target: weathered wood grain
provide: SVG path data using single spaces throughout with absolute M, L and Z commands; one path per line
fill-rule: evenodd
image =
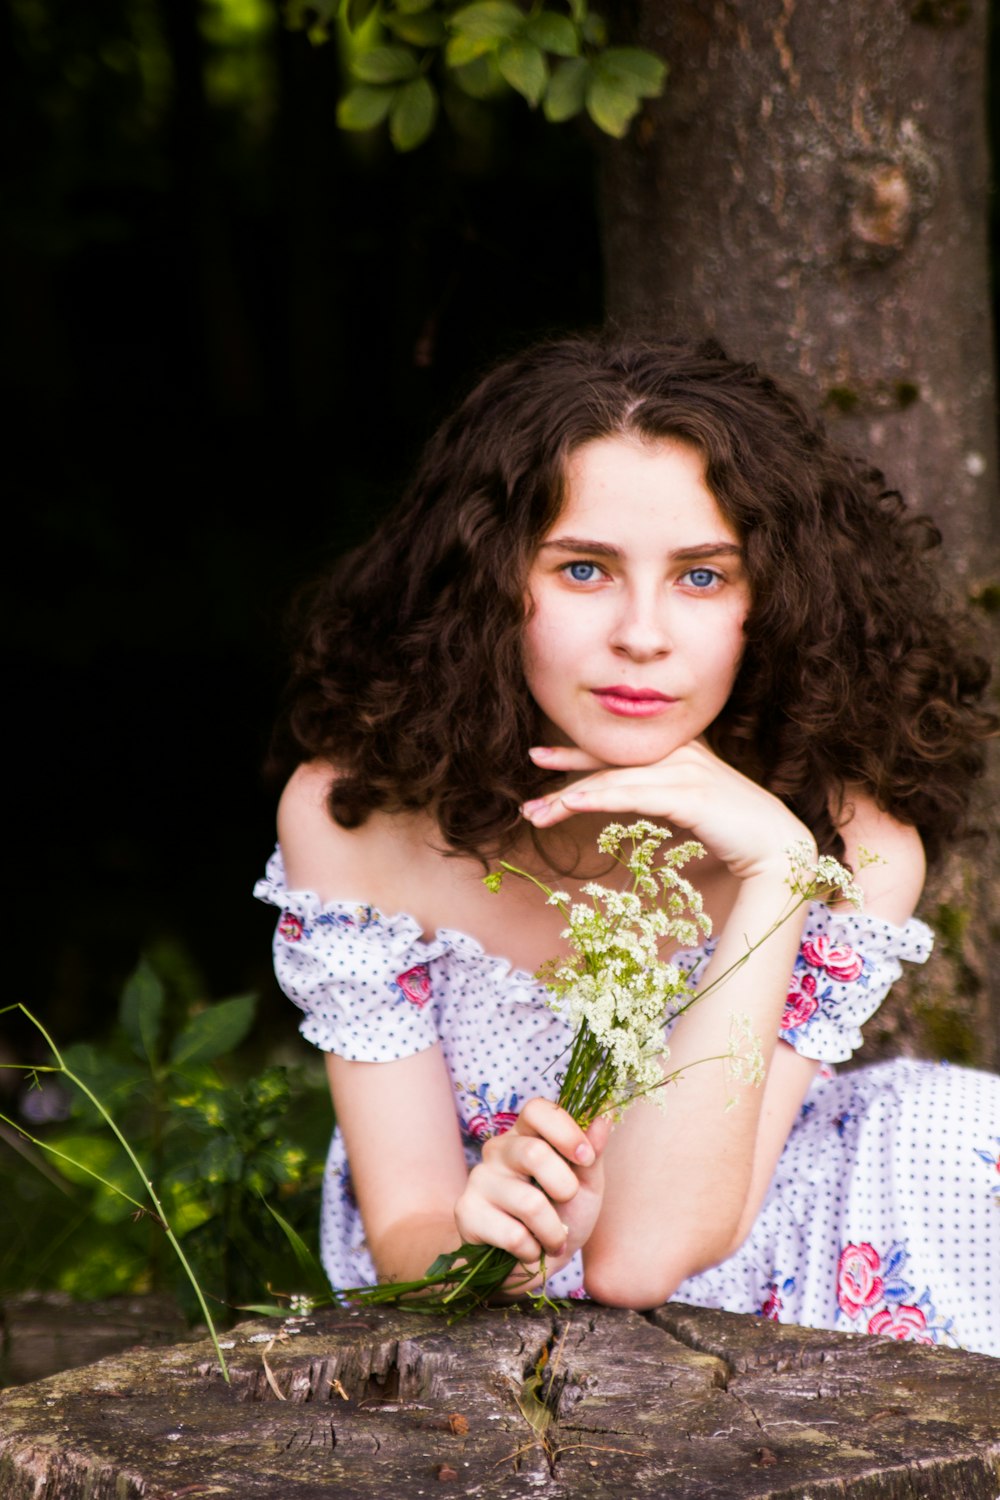
M 126 1354 L 0 1394 L 0 1496 L 6 1500 L 185 1500 L 211 1496 L 247 1500 L 360 1500 L 373 1496 L 480 1496 L 487 1500 L 589 1500 L 593 1497 L 752 1497 L 756 1500 L 951 1500 L 996 1500 L 1000 1493 L 1000 1362 L 972 1354 L 789 1328 L 723 1313 L 669 1306 L 648 1317 L 579 1303 L 563 1311 L 496 1310 L 452 1326 L 392 1310 L 323 1312 L 306 1319 L 242 1324 L 230 1337 L 231 1386 L 225 1386 L 206 1342 Z

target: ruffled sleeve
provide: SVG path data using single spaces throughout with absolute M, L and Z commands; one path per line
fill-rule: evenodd
M 387 918 L 372 907 L 341 901 L 322 902 L 314 892 L 288 891 L 280 850 L 275 851 L 254 891 L 255 897 L 281 909 L 273 944 L 275 975 L 284 993 L 306 1013 L 299 1029 L 309 1042 L 353 1061 L 391 1062 L 433 1045 L 438 1040 L 433 993 L 433 961 L 444 950 L 441 942 L 424 942 L 416 919 L 403 914 Z
M 871 1018 L 902 971 L 902 960 L 925 963 L 933 947 L 933 932 L 921 921 L 914 918 L 901 927 L 864 913 L 833 911 L 820 903 L 812 905 L 792 977 L 779 1035 L 804 1057 L 830 1063 L 845 1062 L 862 1044 L 861 1026 Z

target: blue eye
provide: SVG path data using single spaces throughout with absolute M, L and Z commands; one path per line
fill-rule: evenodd
M 715 570 L 705 567 L 698 567 L 689 570 L 686 576 L 693 587 L 698 590 L 703 590 L 711 587 L 719 581 L 720 576 Z
M 565 572 L 574 582 L 587 583 L 594 581 L 598 575 L 599 570 L 596 564 L 589 562 L 577 561 L 566 565 Z

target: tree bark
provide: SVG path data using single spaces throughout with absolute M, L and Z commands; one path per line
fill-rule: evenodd
M 723 0 L 640 0 L 633 15 L 635 40 L 656 50 L 671 65 L 666 96 L 649 108 L 630 142 L 607 153 L 603 185 L 609 320 L 632 331 L 712 333 L 735 355 L 754 358 L 822 406 L 838 442 L 873 459 L 916 508 L 931 513 L 942 532 L 957 594 L 977 605 L 988 653 L 996 655 L 1000 541 L 988 250 L 988 161 L 986 119 L 987 0 Z M 989 995 L 990 947 L 997 948 L 1000 870 L 994 826 L 992 843 L 965 850 L 931 884 L 923 910 L 939 932 L 939 955 L 931 969 L 887 1010 L 874 1044 L 996 1066 L 999 1005 Z M 994 759 L 977 821 L 991 825 L 999 780 Z

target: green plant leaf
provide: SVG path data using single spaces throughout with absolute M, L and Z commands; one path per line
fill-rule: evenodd
M 398 90 L 391 107 L 389 117 L 390 138 L 398 151 L 408 151 L 417 147 L 428 137 L 434 125 L 438 104 L 436 91 L 426 78 L 419 77 Z
M 607 28 L 604 19 L 597 13 L 588 11 L 579 19 L 584 39 L 589 45 L 599 48 L 605 47 L 607 42 Z
M 582 57 L 562 61 L 552 72 L 543 104 L 543 111 L 547 120 L 554 123 L 562 122 L 576 115 L 585 107 L 587 85 L 591 75 L 590 63 Z
M 512 38 L 523 29 L 526 21 L 525 13 L 511 0 L 479 0 L 451 14 L 449 24 L 455 33 L 466 37 L 495 42 Z
M 463 35 L 451 37 L 445 48 L 445 59 L 447 67 L 457 70 L 488 55 L 493 55 L 498 44 L 496 39 L 471 37 Z
M 515 90 L 524 96 L 533 107 L 539 103 L 544 94 L 548 81 L 549 74 L 544 54 L 534 43 L 519 39 L 502 45 L 497 54 L 497 62 L 500 73 Z
M 262 1202 L 285 1235 L 300 1270 L 311 1280 L 312 1284 L 327 1290 L 327 1280 L 324 1272 L 312 1251 L 295 1229 L 266 1199 L 262 1198 Z
M 497 66 L 495 54 L 480 56 L 466 64 L 453 70 L 453 77 L 464 93 L 477 100 L 487 100 L 507 90 Z
M 416 14 L 428 10 L 435 2 L 435 0 L 395 0 L 395 8 L 399 13 L 408 14 Z M 387 15 L 386 22 L 389 19 Z
M 255 996 L 247 995 L 214 1004 L 193 1017 L 174 1040 L 170 1056 L 171 1065 L 179 1069 L 191 1063 L 209 1061 L 234 1048 L 244 1038 L 252 1022 L 255 1005 Z
M 209 1185 L 227 1182 L 238 1182 L 242 1174 L 244 1163 L 244 1155 L 237 1144 L 232 1138 L 220 1134 L 211 1138 L 198 1157 L 198 1168 L 203 1180 Z
M 375 8 L 377 0 L 347 0 L 342 9 L 342 15 L 349 31 L 359 30 L 368 19 Z M 311 0 L 311 9 L 319 12 L 322 21 L 328 23 L 333 20 L 337 7 L 336 0 L 323 0 L 318 4 Z
M 396 91 L 392 86 L 357 85 L 340 99 L 337 108 L 337 123 L 343 129 L 361 131 L 373 128 L 382 122 L 387 115 Z
M 646 98 L 658 96 L 662 91 L 667 73 L 667 65 L 652 53 L 639 48 L 610 48 L 602 53 L 595 64 L 595 71 L 601 76 L 628 86 L 635 95 Z
M 632 120 L 639 109 L 641 102 L 637 93 L 616 80 L 596 74 L 591 79 L 586 92 L 586 107 L 591 118 L 598 127 L 607 134 L 619 139 L 624 137 Z
M 448 33 L 442 15 L 436 11 L 425 11 L 415 14 L 387 14 L 383 19 L 383 24 L 404 41 L 413 45 L 423 47 L 439 47 L 446 41 Z
M 352 58 L 351 69 L 355 77 L 362 82 L 372 84 L 384 84 L 401 82 L 414 78 L 420 69 L 416 54 L 409 47 L 387 45 L 374 47 Z
M 119 1020 L 137 1057 L 146 1057 L 152 1066 L 156 1064 L 165 997 L 163 985 L 159 977 L 146 959 L 142 958 L 124 987 L 119 1008 Z
M 580 45 L 577 29 L 571 19 L 550 11 L 542 11 L 537 15 L 530 17 L 525 28 L 525 35 L 546 52 L 565 57 L 573 57 L 579 55 Z

